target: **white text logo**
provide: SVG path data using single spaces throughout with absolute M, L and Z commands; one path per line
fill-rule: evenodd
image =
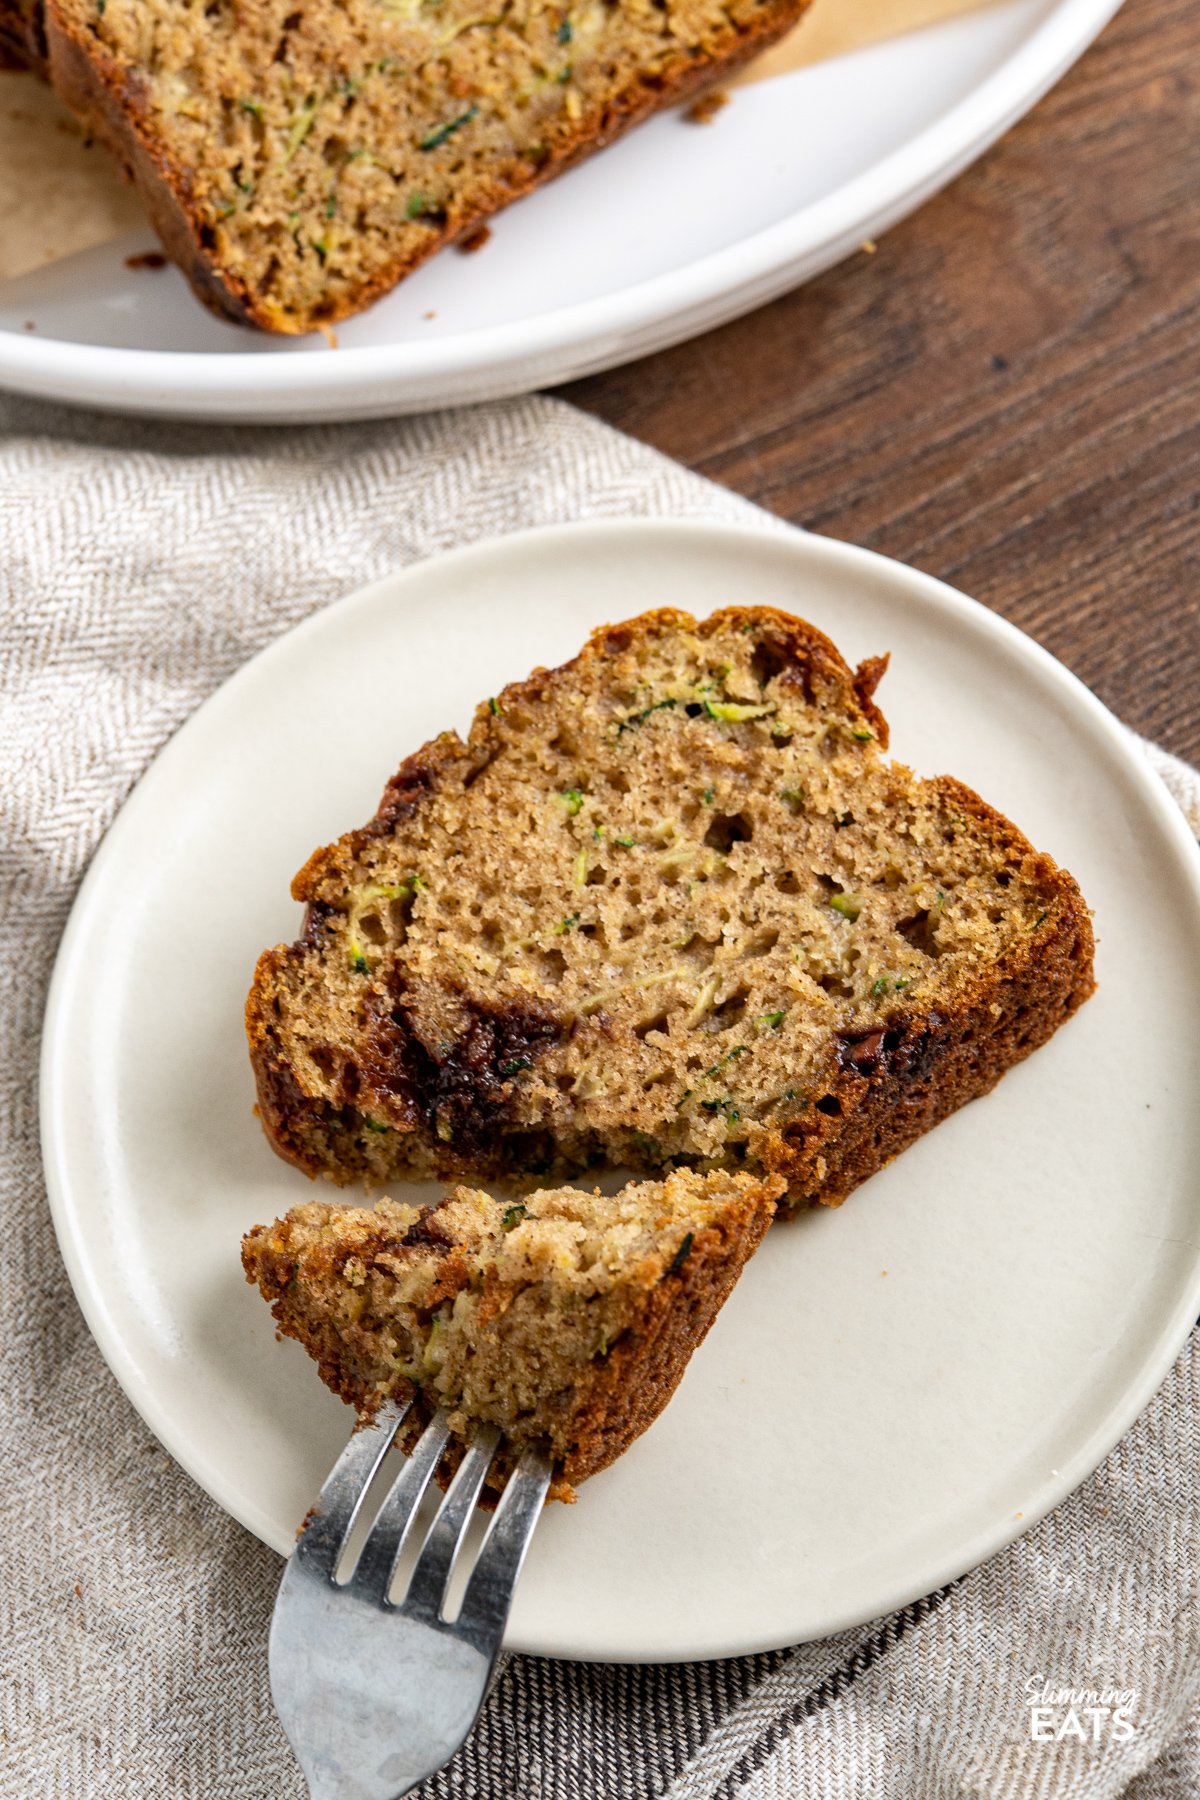
M 1027 1704 L 1030 1710 L 1030 1736 L 1036 1742 L 1098 1742 L 1105 1737 L 1115 1743 L 1126 1743 L 1136 1735 L 1136 1727 L 1132 1715 L 1137 1698 L 1136 1689 L 1059 1687 L 1042 1676 L 1033 1676 L 1026 1683 Z

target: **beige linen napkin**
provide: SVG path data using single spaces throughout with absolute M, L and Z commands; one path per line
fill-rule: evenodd
M 265 1644 L 280 1561 L 230 1520 L 172 1463 L 121 1395 L 73 1302 L 48 1219 L 37 1137 L 36 1074 L 40 1025 L 53 958 L 79 880 L 103 831 L 160 746 L 207 695 L 278 634 L 351 589 L 448 546 L 525 526 L 583 518 L 657 515 L 769 522 L 755 508 L 561 403 L 537 398 L 399 422 L 282 432 L 139 425 L 0 399 L 0 1225 L 0 1800 L 299 1800 L 304 1790 L 268 1701 Z M 984 1567 L 895 1617 L 796 1650 L 683 1667 L 604 1667 L 509 1657 L 467 1748 L 422 1791 L 431 1800 L 929 1800 L 1115 1796 L 1137 1777 L 1136 1800 L 1175 1800 L 1200 1784 L 1200 1729 L 1188 1722 L 1200 1699 L 1200 1359 L 1193 1339 L 1147 1413 L 1071 1500 Z M 1057 1686 L 1134 1689 L 1134 1733 L 1089 1744 L 1030 1741 L 1027 1682 L 1041 1676 Z M 1200 824 L 1200 776 L 1148 750 L 1194 824 Z
M 147 227 L 141 207 L 103 150 L 89 143 L 78 123 L 33 76 L 0 73 L 0 280 L 16 276 L 129 231 Z M 993 0 L 815 0 L 800 25 L 738 78 L 743 83 L 764 79 L 984 5 Z

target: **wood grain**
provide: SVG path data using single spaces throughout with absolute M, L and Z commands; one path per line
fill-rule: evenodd
M 1049 647 L 1131 725 L 1193 761 L 1200 761 L 1200 11 L 1191 0 L 1132 0 L 1062 84 L 978 165 L 877 245 L 782 300 L 699 340 L 561 390 L 566 397 L 794 522 L 877 549 L 943 577 L 1006 615 Z

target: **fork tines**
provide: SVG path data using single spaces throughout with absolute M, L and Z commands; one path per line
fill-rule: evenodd
M 448 1415 L 440 1409 L 425 1428 L 382 1503 L 351 1573 L 342 1585 L 356 1598 L 429 1625 L 445 1625 L 446 1599 L 460 1546 L 502 1439 L 496 1426 L 482 1426 L 462 1458 L 417 1556 L 405 1593 L 394 1603 L 388 1598 L 414 1519 L 446 1449 L 450 1434 Z M 525 1450 L 506 1484 L 477 1557 L 454 1627 L 456 1633 L 485 1641 L 502 1633 L 521 1564 L 549 1485 L 552 1463 L 542 1450 Z M 329 1476 L 297 1542 L 294 1561 L 308 1573 L 336 1584 L 339 1567 L 368 1492 L 413 1404 L 386 1401 L 371 1423 L 355 1433 Z

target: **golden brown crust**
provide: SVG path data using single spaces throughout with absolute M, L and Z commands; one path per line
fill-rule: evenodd
M 577 1436 L 574 1451 L 561 1467 L 563 1478 L 574 1485 L 609 1465 L 651 1424 L 672 1397 L 691 1356 L 709 1330 L 743 1268 L 768 1228 L 782 1184 L 767 1182 L 746 1194 L 735 1211 L 697 1234 L 683 1267 L 643 1293 L 637 1324 L 583 1384 L 577 1398 Z
M 538 166 L 517 155 L 478 188 L 472 201 L 423 234 L 420 247 L 397 256 L 343 300 L 320 308 L 320 315 L 289 318 L 254 292 L 234 267 L 220 267 L 192 196 L 192 175 L 172 158 L 157 136 L 140 88 L 92 36 L 80 36 L 56 0 L 46 0 L 45 31 L 49 77 L 57 93 L 110 150 L 137 191 L 168 255 L 177 263 L 204 305 L 221 316 L 279 334 L 295 335 L 331 325 L 366 308 L 445 245 L 471 237 L 501 209 L 609 143 L 658 110 L 685 100 L 766 49 L 798 21 L 810 0 L 767 0 L 753 28 L 742 29 L 730 24 L 724 46 L 709 55 L 678 55 L 653 77 L 644 76 L 580 118 L 573 133 L 558 141 Z
M 234 276 L 217 268 L 203 239 L 203 230 L 189 205 L 189 172 L 178 167 L 155 139 L 137 82 L 93 39 L 81 43 L 54 0 L 47 0 L 44 21 L 48 75 L 58 97 L 77 115 L 113 155 L 127 180 L 133 185 L 167 254 L 180 268 L 200 300 L 212 312 L 240 323 L 258 323 Z
M 278 952 L 268 951 L 260 957 L 245 1008 L 245 1021 L 256 1091 L 256 1109 L 265 1134 L 276 1154 L 315 1180 L 322 1170 L 314 1155 L 314 1144 L 331 1123 L 329 1110 L 324 1102 L 304 1092 L 279 1048 L 270 1024 L 270 995 Z
M 1047 858 L 1038 859 L 1045 867 L 1048 906 L 1060 901 L 1044 939 L 1002 959 L 975 987 L 942 1011 L 893 1017 L 885 1031 L 874 1030 L 848 1042 L 828 1086 L 837 1111 L 808 1111 L 794 1135 L 771 1135 L 761 1150 L 764 1166 L 788 1178 L 790 1210 L 812 1203 L 837 1206 L 857 1187 L 962 1105 L 989 1092 L 1011 1067 L 1042 1046 L 1094 991 L 1092 925 L 1076 882 Z M 960 787 L 964 805 L 971 791 Z

